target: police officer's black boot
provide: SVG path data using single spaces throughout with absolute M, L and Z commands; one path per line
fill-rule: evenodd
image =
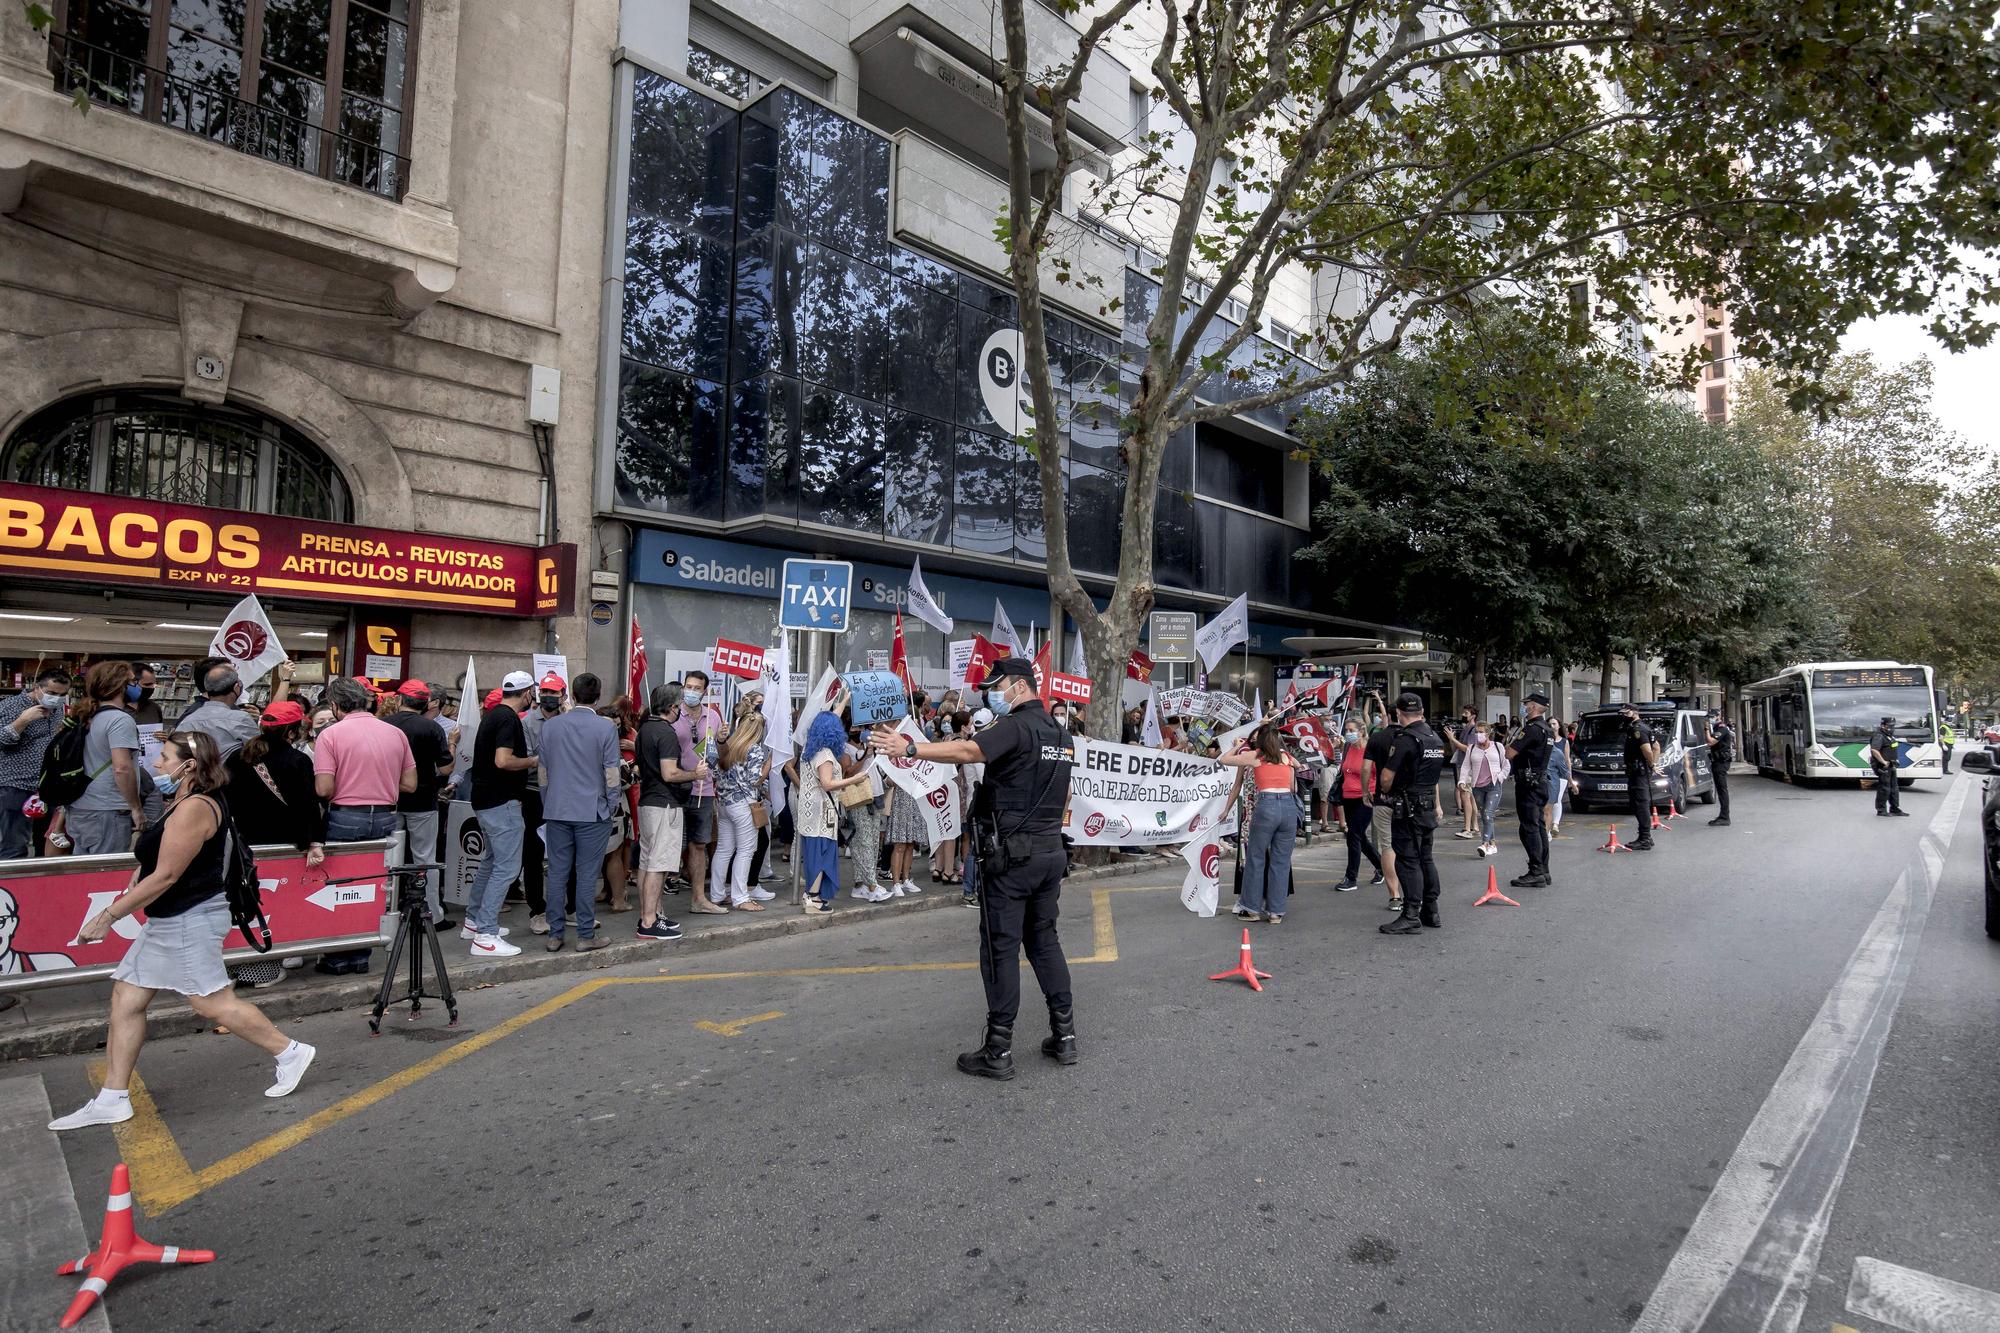
M 1078 1061 L 1078 1052 L 1073 1007 L 1058 1008 L 1051 1006 L 1049 1010 L 1051 1033 L 1041 1044 L 1043 1054 L 1062 1065 L 1072 1065 Z
M 1398 918 L 1378 927 L 1380 933 L 1396 935 L 1420 934 L 1423 928 L 1420 904 L 1421 888 L 1413 890 L 1406 888 L 1401 913 Z
M 1419 918 L 1422 926 L 1429 928 L 1441 928 L 1441 918 L 1438 899 L 1432 898 L 1424 902 L 1419 913 Z
M 984 1045 L 980 1049 L 962 1053 L 957 1058 L 957 1067 L 962 1073 L 1005 1081 L 1013 1079 L 1015 1072 L 1011 1055 L 1012 1028 L 989 1023 L 986 1032 Z

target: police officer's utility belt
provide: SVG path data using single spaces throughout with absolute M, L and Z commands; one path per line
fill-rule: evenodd
M 1033 855 L 1065 850 L 1061 833 L 1015 832 L 1002 832 L 997 817 L 975 819 L 973 827 L 982 873 L 1003 873 L 1014 866 L 1025 863 Z

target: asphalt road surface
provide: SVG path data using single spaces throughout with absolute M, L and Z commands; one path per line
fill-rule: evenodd
M 1240 926 L 1191 916 L 1178 903 L 1179 866 L 1066 894 L 1062 925 L 1075 968 L 1082 1063 L 1061 1069 L 1039 1057 L 1040 1004 L 1025 1005 L 1013 1083 L 968 1080 L 950 1062 L 980 1034 L 973 914 L 958 907 L 679 960 L 463 993 L 463 1031 L 433 1012 L 371 1040 L 357 1012 L 290 1024 L 321 1056 L 297 1095 L 267 1102 L 265 1064 L 234 1039 L 205 1035 L 151 1045 L 140 1065 L 156 1117 L 24 1145 L 0 1187 L 60 1150 L 91 1237 L 113 1162 L 130 1161 L 148 1238 L 219 1250 L 217 1264 L 121 1277 L 108 1296 L 111 1325 L 151 1329 L 902 1329 L 1861 1330 L 1970 1333 L 2000 1325 L 2000 1075 L 1994 1067 L 2000 949 L 1980 932 L 1977 777 L 1906 792 L 1911 820 L 1874 819 L 1867 794 L 1742 779 L 1732 829 L 1710 829 L 1700 805 L 1648 854 L 1599 854 L 1609 816 L 1572 816 L 1549 889 L 1515 891 L 1523 906 L 1470 908 L 1486 876 L 1469 843 L 1443 839 L 1444 929 L 1385 938 L 1382 889 L 1333 895 L 1338 843 L 1301 854 L 1300 895 L 1283 925 L 1252 928 L 1265 993 L 1207 978 L 1235 962 Z M 90 1094 L 93 1061 L 78 1057 L 20 1066 L 0 1078 L 40 1080 L 59 1111 Z M 73 1287 L 47 1276 L 41 1305 L 9 1304 L 11 1326 L 48 1327 Z M 1502 881 L 1523 867 L 1511 825 L 1502 836 Z

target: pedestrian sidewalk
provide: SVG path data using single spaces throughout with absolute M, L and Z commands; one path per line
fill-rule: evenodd
M 710 952 L 821 929 L 840 928 L 961 903 L 962 889 L 953 885 L 933 885 L 918 895 L 879 904 L 860 903 L 842 894 L 834 913 L 805 913 L 792 904 L 787 890 L 762 913 L 699 914 L 685 911 L 686 894 L 667 896 L 662 909 L 681 923 L 685 935 L 675 942 L 641 941 L 630 936 L 639 914 L 608 915 L 599 907 L 599 930 L 614 942 L 600 950 L 579 954 L 573 944 L 556 954 L 544 951 L 545 936 L 530 935 L 525 905 L 513 902 L 502 920 L 524 952 L 509 958 L 473 958 L 455 929 L 439 938 L 455 992 L 492 984 Z M 20 1002 L 0 1013 L 0 1062 L 89 1052 L 104 1046 L 109 979 L 14 993 Z M 368 974 L 329 976 L 314 972 L 309 963 L 269 990 L 238 990 L 274 1020 L 373 1005 L 388 958 L 387 946 L 375 950 Z M 162 996 L 148 1012 L 149 1040 L 185 1035 L 202 1030 L 204 1023 L 183 1001 Z M 1117 857 L 1111 865 L 1075 869 L 1066 884 L 1137 874 L 1169 864 L 1165 857 L 1138 855 Z M 408 957 L 399 965 L 399 984 L 407 981 Z

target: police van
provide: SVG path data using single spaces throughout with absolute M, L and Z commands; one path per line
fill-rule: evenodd
M 1581 810 L 1599 806 L 1623 810 L 1630 807 L 1624 752 L 1625 726 L 1619 707 L 1588 712 L 1579 719 L 1571 757 L 1572 775 L 1579 785 L 1569 804 Z M 1643 723 L 1650 728 L 1662 751 L 1662 768 L 1669 760 L 1678 764 L 1683 750 L 1693 758 L 1693 780 L 1686 795 L 1712 805 L 1716 800 L 1708 750 L 1705 743 L 1707 711 L 1687 708 L 1671 700 L 1635 704 Z M 1669 785 L 1663 772 L 1654 774 L 1652 804 L 1664 808 L 1669 802 Z

